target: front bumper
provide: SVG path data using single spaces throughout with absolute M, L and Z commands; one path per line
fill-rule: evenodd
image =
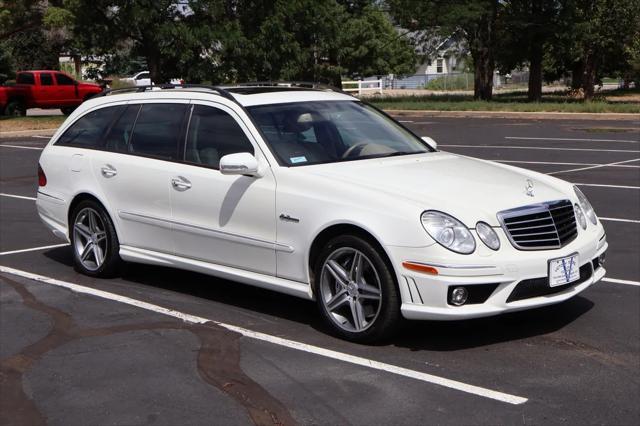
M 406 319 L 455 320 L 483 317 L 559 303 L 573 297 L 603 278 L 606 271 L 598 260 L 608 247 L 603 228 L 599 225 L 588 230 L 566 246 L 557 250 L 523 251 L 517 250 L 508 243 L 504 234 L 500 235 L 502 247 L 499 251 L 493 252 L 480 244 L 473 256 L 451 255 L 438 245 L 422 248 L 386 247 L 396 268 L 402 301 L 401 312 Z M 578 253 L 581 278 L 576 282 L 554 288 L 548 287 L 548 260 L 571 255 Z M 457 286 L 465 286 L 475 298 L 470 297 L 468 302 L 460 307 L 449 303 L 450 291 Z M 419 262 L 437 267 L 438 276 L 408 270 L 401 265 L 405 261 Z

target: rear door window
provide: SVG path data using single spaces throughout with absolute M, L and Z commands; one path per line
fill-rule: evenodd
M 179 138 L 182 133 L 182 125 L 187 109 L 187 104 L 170 103 L 165 104 L 143 104 L 139 113 L 133 130 L 133 134 L 128 142 L 127 149 L 129 153 L 145 156 L 174 161 L 179 159 Z
M 17 75 L 16 82 L 18 84 L 25 84 L 34 85 L 35 83 L 34 73 L 20 73 Z
M 109 127 L 120 111 L 122 111 L 123 106 L 115 106 L 95 110 L 87 114 L 78 120 L 68 129 L 64 133 L 57 141 L 54 145 L 63 146 L 72 146 L 84 148 L 102 148 L 103 137 Z
M 53 79 L 51 74 L 49 73 L 41 73 L 40 76 L 40 81 L 41 85 L 45 86 L 49 86 L 53 85 Z
M 75 81 L 67 75 L 59 73 L 56 73 L 56 78 L 58 86 L 59 85 L 74 85 Z

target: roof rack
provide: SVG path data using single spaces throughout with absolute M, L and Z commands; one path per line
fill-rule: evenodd
M 349 93 L 327 84 L 315 82 L 293 81 L 258 81 L 254 82 L 248 82 L 225 86 L 221 86 L 194 84 L 169 84 L 149 85 L 129 87 L 117 89 L 107 89 L 100 93 L 91 97 L 99 97 L 117 94 L 130 93 L 139 93 L 156 90 L 191 90 L 195 91 L 210 90 L 225 98 L 230 100 L 239 105 L 241 103 L 231 94 L 234 88 L 268 87 L 281 88 L 291 88 L 330 91 L 339 93 L 354 97 L 353 95 Z

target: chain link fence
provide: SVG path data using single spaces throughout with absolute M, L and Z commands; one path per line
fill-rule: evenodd
M 381 80 L 383 89 L 421 89 L 437 91 L 472 91 L 474 87 L 474 77 L 473 73 L 457 73 L 455 74 L 421 74 L 409 76 L 375 76 L 364 79 L 364 81 L 377 80 Z M 505 88 L 528 84 L 529 72 L 519 72 L 511 74 L 501 75 L 496 74 L 494 78 L 494 87 L 499 88 Z

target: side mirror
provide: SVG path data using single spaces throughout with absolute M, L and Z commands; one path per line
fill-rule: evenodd
M 431 138 L 426 136 L 423 136 L 421 139 L 428 144 L 432 148 L 437 150 L 437 142 Z
M 245 175 L 257 177 L 260 177 L 258 160 L 250 153 L 245 152 L 243 153 L 237 153 L 225 155 L 220 159 L 219 166 L 220 172 L 225 175 Z

